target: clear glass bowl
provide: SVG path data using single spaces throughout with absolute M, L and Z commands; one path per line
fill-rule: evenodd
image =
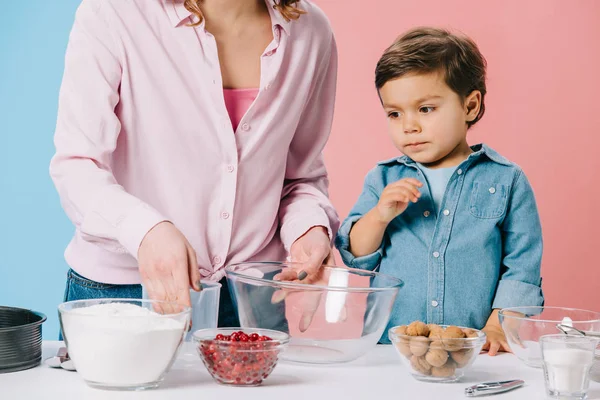
M 454 338 L 415 336 L 399 333 L 401 327 L 397 326 L 389 329 L 388 336 L 400 357 L 402 362 L 415 379 L 428 382 L 454 382 L 459 380 L 473 363 L 486 341 L 486 335 L 481 331 L 463 327 L 457 327 L 466 332 L 470 332 L 471 337 L 461 338 Z M 448 325 L 438 325 L 445 330 Z
M 264 329 L 219 328 L 215 329 L 205 329 L 194 332 L 193 338 L 198 354 L 212 377 L 220 384 L 236 386 L 258 386 L 270 375 L 277 363 L 280 352 L 289 343 L 289 337 L 286 333 Z M 271 340 L 265 341 L 248 339 L 247 341 L 232 341 L 221 338 L 217 339 L 217 335 L 230 336 L 241 331 L 249 336 L 253 334 L 267 337 Z
M 243 328 L 254 328 L 271 329 L 288 333 L 291 337 L 289 345 L 281 356 L 282 360 L 304 363 L 325 364 L 351 361 L 363 355 L 375 346 L 385 331 L 393 305 L 402 283 L 399 279 L 374 272 L 330 266 L 323 266 L 320 278 L 311 284 L 306 283 L 274 280 L 275 275 L 295 266 L 291 263 L 269 262 L 247 262 L 226 267 L 226 274 L 233 301 Z
M 120 299 L 95 299 L 66 302 L 58 306 L 60 324 L 70 357 L 78 373 L 88 385 L 96 388 L 114 390 L 141 390 L 154 388 L 159 385 L 175 360 L 189 325 L 191 308 L 163 301 Z M 92 309 L 97 309 L 102 315 L 90 314 Z M 124 307 L 116 311 L 115 307 Z
M 600 313 L 592 311 L 570 308 L 538 306 L 540 307 L 518 307 L 501 309 L 499 313 L 499 318 L 511 349 L 516 356 L 527 365 L 538 368 L 542 367 L 541 349 L 539 343 L 539 336 L 562 333 L 555 325 L 562 323 L 567 323 L 580 330 L 600 332 Z

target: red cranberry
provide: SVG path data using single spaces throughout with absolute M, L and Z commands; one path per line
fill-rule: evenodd
M 257 341 L 259 337 L 260 336 L 256 333 L 252 333 L 250 336 L 250 340 L 253 341 Z

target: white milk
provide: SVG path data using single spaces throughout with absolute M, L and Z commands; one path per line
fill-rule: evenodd
M 133 386 L 155 382 L 160 379 L 170 364 L 183 337 L 185 321 L 180 321 L 156 313 L 148 309 L 129 303 L 110 303 L 75 309 L 63 314 L 62 319 L 69 354 L 79 374 L 88 382 L 118 386 Z
M 544 350 L 544 362 L 547 375 L 548 384 L 550 389 L 562 393 L 575 393 L 582 392 L 587 385 L 586 382 L 592 362 L 589 351 L 565 348 L 566 349 L 552 349 Z

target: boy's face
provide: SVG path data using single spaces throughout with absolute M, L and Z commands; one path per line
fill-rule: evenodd
M 409 74 L 387 82 L 379 91 L 388 118 L 390 135 L 396 147 L 403 153 L 415 161 L 433 168 L 451 167 L 457 165 L 469 156 L 471 152 L 466 140 L 468 121 L 474 120 L 479 111 L 481 95 L 479 91 L 474 91 L 464 101 L 446 84 L 442 73 L 433 72 L 426 74 Z

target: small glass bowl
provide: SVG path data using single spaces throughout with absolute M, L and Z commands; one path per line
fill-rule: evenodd
M 270 375 L 277 363 L 280 352 L 289 343 L 289 335 L 278 331 L 263 329 L 237 328 L 218 328 L 214 329 L 205 329 L 194 332 L 193 338 L 198 354 L 208 371 L 215 381 L 223 385 L 242 386 L 258 386 Z M 243 331 L 249 337 L 253 334 L 260 336 L 266 336 L 272 340 L 265 341 L 256 340 L 238 341 L 229 341 L 222 339 L 216 339 L 217 335 L 230 336 Z
M 455 338 L 416 336 L 411 336 L 401 333 L 406 326 L 397 326 L 389 329 L 388 336 L 400 356 L 401 360 L 415 379 L 428 382 L 454 382 L 459 380 L 473 363 L 486 341 L 486 335 L 481 331 L 469 328 L 459 327 L 464 333 L 468 333 L 470 337 L 462 338 Z M 445 330 L 449 325 L 438 325 Z

